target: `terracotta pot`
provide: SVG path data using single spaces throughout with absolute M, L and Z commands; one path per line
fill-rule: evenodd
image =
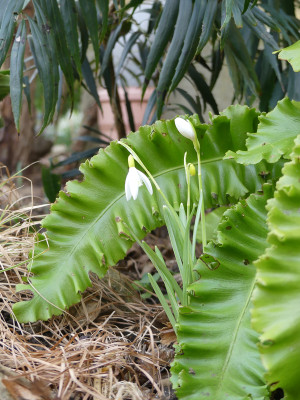
M 117 131 L 114 124 L 114 119 L 111 106 L 109 97 L 107 91 L 104 89 L 100 89 L 98 93 L 99 93 L 100 100 L 103 110 L 103 114 L 99 108 L 98 111 L 98 122 L 99 130 L 104 133 L 110 136 L 114 140 L 118 140 Z M 137 129 L 141 126 L 145 110 L 149 99 L 153 91 L 153 88 L 147 88 L 142 103 L 141 100 L 141 88 L 137 87 L 129 87 L 126 89 L 130 101 L 135 125 L 136 129 Z M 128 119 L 127 109 L 126 108 L 124 90 L 121 88 L 118 89 L 120 99 L 123 118 L 125 123 L 126 131 L 128 134 L 131 131 Z

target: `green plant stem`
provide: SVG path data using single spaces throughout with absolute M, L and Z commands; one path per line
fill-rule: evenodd
M 203 193 L 202 178 L 201 167 L 200 150 L 200 146 L 198 141 L 194 143 L 194 147 L 197 154 L 198 166 L 198 178 L 199 192 L 199 196 L 202 197 L 201 208 L 201 221 L 202 239 L 202 243 L 203 249 L 206 247 L 207 243 L 206 237 L 205 216 L 205 209 Z

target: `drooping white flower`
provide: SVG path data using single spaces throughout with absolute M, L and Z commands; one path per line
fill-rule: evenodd
M 175 119 L 175 123 L 176 127 L 180 134 L 181 134 L 185 137 L 193 141 L 193 143 L 196 139 L 196 133 L 194 128 L 190 121 L 184 119 L 180 117 L 178 117 Z
M 130 155 L 128 159 L 129 169 L 125 182 L 125 192 L 127 201 L 131 200 L 131 196 L 135 201 L 137 199 L 139 187 L 144 183 L 147 189 L 151 195 L 153 194 L 153 190 L 149 179 L 146 175 L 134 167 L 134 160 L 132 156 Z

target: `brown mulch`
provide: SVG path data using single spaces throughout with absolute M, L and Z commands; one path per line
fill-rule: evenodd
M 70 309 L 63 314 L 48 321 L 39 321 L 35 323 L 21 324 L 13 317 L 12 305 L 21 299 L 20 294 L 16 293 L 15 286 L 28 274 L 26 262 L 44 213 L 48 210 L 47 204 L 41 204 L 41 199 L 34 198 L 30 181 L 23 179 L 20 189 L 16 189 L 18 183 L 16 178 L 8 178 L 4 171 L 0 184 L 0 274 L 0 383 L 1 399 L 50 400 L 110 400 L 130 400 L 175 399 L 169 379 L 169 367 L 174 355 L 173 343 L 175 339 L 161 307 L 153 296 L 146 300 L 142 299 L 132 284 L 132 280 L 138 280 L 147 272 L 154 272 L 153 267 L 137 245 L 133 247 L 126 258 L 115 269 L 111 269 L 105 278 L 101 280 L 91 274 L 92 286 L 83 294 L 81 302 Z M 170 245 L 162 229 L 147 239 L 151 246 L 159 241 L 162 252 L 167 259 L 168 265 L 173 270 L 174 263 Z M 31 195 L 22 196 L 24 185 Z

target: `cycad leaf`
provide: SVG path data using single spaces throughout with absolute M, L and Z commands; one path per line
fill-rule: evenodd
M 264 159 L 271 163 L 276 162 L 282 155 L 286 158 L 290 158 L 290 154 L 293 147 L 294 140 L 300 132 L 300 102 L 292 101 L 286 98 L 278 102 L 278 103 L 274 110 L 265 115 L 262 114 L 259 118 L 260 122 L 256 133 L 248 135 L 247 144 L 248 151 L 238 151 L 234 153 L 230 150 L 226 155 L 227 158 L 233 157 L 238 163 L 249 164 L 254 164 L 259 162 Z
M 104 275 L 108 266 L 113 265 L 123 257 L 132 243 L 123 233 L 122 225 L 116 222 L 121 218 L 129 223 L 132 230 L 138 238 L 142 238 L 146 232 L 162 224 L 161 213 L 162 200 L 155 195 L 151 196 L 143 186 L 137 200 L 125 201 L 124 184 L 128 169 L 127 164 L 128 152 L 120 145 L 114 142 L 104 150 L 80 166 L 85 178 L 82 182 L 72 181 L 67 184 L 68 195 L 61 192 L 58 201 L 51 206 L 51 213 L 43 222 L 43 227 L 47 229 L 47 238 L 36 245 L 34 255 L 40 254 L 29 267 L 34 276 L 30 278 L 31 286 L 25 285 L 18 286 L 18 290 L 30 289 L 35 294 L 32 300 L 18 303 L 14 306 L 14 313 L 20 321 L 31 321 L 50 318 L 54 314 L 60 314 L 66 308 L 79 301 L 81 292 L 91 283 L 88 274 L 91 270 L 100 276 Z M 253 110 L 240 106 L 233 106 L 221 116 L 214 118 L 210 127 L 200 124 L 197 116 L 189 117 L 196 128 L 201 144 L 203 165 L 202 170 L 205 191 L 204 196 L 206 207 L 221 204 L 234 203 L 242 196 L 260 189 L 264 178 L 259 174 L 263 171 L 269 171 L 270 178 L 273 173 L 264 162 L 256 166 L 245 166 L 238 164 L 233 160 L 223 160 L 224 155 L 228 149 L 237 150 L 236 143 L 245 138 L 247 131 L 254 131 L 257 124 L 257 113 Z M 186 183 L 183 163 L 184 153 L 188 151 L 188 162 L 196 163 L 196 157 L 191 141 L 181 136 L 172 121 L 158 121 L 152 126 L 141 127 L 138 132 L 130 134 L 126 141 L 136 152 L 154 176 L 171 203 L 179 208 L 180 203 L 186 201 Z M 198 203 L 198 186 L 195 178 L 192 183 L 192 202 Z M 245 127 L 237 130 L 233 127 L 239 125 Z
M 260 349 L 264 365 L 268 371 L 266 375 L 267 381 L 274 389 L 282 388 L 286 399 L 299 400 L 300 341 L 299 337 L 300 323 L 300 312 L 299 308 L 300 294 L 300 219 L 299 211 L 300 197 L 300 184 L 299 180 L 300 172 L 300 135 L 296 138 L 292 161 L 284 165 L 282 178 L 278 181 L 274 198 L 268 202 L 268 223 L 270 232 L 268 238 L 269 247 L 255 264 L 257 269 L 257 288 L 254 293 L 253 301 L 255 307 L 253 313 L 253 325 L 256 330 L 261 333 L 260 340 Z
M 172 366 L 173 382 L 178 389 L 177 394 L 179 399 L 194 400 L 209 398 L 216 400 L 228 399 L 233 400 L 242 400 L 246 399 L 264 400 L 267 393 L 266 386 L 262 378 L 264 371 L 257 346 L 258 335 L 251 327 L 250 309 L 251 305 L 251 298 L 256 279 L 256 271 L 252 263 L 264 252 L 267 245 L 266 202 L 273 195 L 272 185 L 265 185 L 263 194 L 250 196 L 247 200 L 243 200 L 231 209 L 226 211 L 218 228 L 218 238 L 217 243 L 210 243 L 205 249 L 205 253 L 202 257 L 203 261 L 208 263 L 208 267 L 204 266 L 196 268 L 202 278 L 189 286 L 190 300 L 190 306 L 180 309 L 177 331 L 179 343 L 179 352 Z M 215 262 L 212 269 L 208 262 Z

